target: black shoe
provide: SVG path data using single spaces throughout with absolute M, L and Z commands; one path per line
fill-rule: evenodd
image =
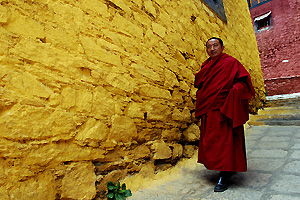
M 220 177 L 219 181 L 216 185 L 214 189 L 214 192 L 223 192 L 228 189 L 227 183 L 225 178 L 224 177 Z

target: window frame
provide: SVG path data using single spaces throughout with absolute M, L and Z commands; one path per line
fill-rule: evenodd
M 254 22 L 254 27 L 255 33 L 259 33 L 267 30 L 273 27 L 273 24 L 272 15 L 271 11 L 268 12 L 254 18 Z M 265 16 L 263 15 L 267 15 L 267 16 L 261 19 L 257 20 L 255 20 L 256 19 L 262 16 Z M 261 23 L 265 23 L 267 25 L 263 26 L 260 26 Z
M 227 23 L 227 21 L 226 14 L 224 9 L 223 0 L 203 0 L 219 17 Z

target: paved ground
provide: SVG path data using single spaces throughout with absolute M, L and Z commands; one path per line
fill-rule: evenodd
M 300 126 L 253 126 L 246 131 L 246 143 L 248 162 L 248 172 L 244 173 L 239 173 L 233 176 L 230 180 L 230 185 L 228 190 L 222 193 L 214 193 L 213 190 L 218 178 L 218 173 L 213 171 L 206 170 L 201 164 L 196 164 L 196 156 L 186 161 L 179 164 L 176 168 L 169 171 L 169 177 L 167 181 L 152 182 L 156 185 L 150 186 L 142 190 L 137 191 L 133 191 L 133 196 L 128 200 L 300 200 Z M 172 170 L 176 170 L 173 174 Z

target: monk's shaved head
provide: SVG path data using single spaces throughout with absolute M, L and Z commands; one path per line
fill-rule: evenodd
M 222 39 L 215 37 L 211 37 L 213 38 L 208 39 L 206 43 L 206 47 L 207 47 L 207 43 L 211 40 L 214 39 L 218 40 L 221 46 L 222 47 L 223 47 L 223 43 Z

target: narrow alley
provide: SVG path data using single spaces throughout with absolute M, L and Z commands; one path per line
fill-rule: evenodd
M 133 190 L 133 195 L 129 200 L 215 200 L 219 199 L 238 200 L 294 200 L 299 199 L 300 193 L 300 134 L 299 117 L 299 98 L 294 98 L 290 99 L 282 99 L 272 101 L 273 107 L 268 107 L 256 116 L 252 116 L 249 123 L 250 127 L 245 131 L 248 165 L 248 172 L 244 173 L 238 173 L 230 178 L 229 189 L 222 193 L 214 193 L 213 189 L 218 179 L 218 172 L 206 170 L 202 165 L 196 163 L 197 155 L 190 159 L 180 162 L 177 166 L 173 168 L 164 176 L 153 180 L 151 186 L 135 192 Z

